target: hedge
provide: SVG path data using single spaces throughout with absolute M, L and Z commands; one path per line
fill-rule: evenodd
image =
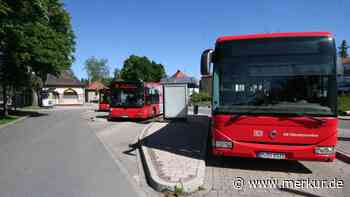
M 345 115 L 346 113 L 346 111 L 350 111 L 350 94 L 341 94 L 339 95 L 338 96 L 338 109 L 339 115 Z
M 191 99 L 192 103 L 210 102 L 211 100 L 211 98 L 207 92 L 198 92 L 200 93 L 195 92 L 191 95 Z

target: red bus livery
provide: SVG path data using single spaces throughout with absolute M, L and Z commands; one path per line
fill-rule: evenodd
M 305 33 L 279 33 L 220 37 L 216 43 L 215 50 L 210 49 L 203 52 L 201 60 L 201 75 L 210 75 L 210 65 L 213 64 L 212 75 L 212 115 L 210 136 L 211 140 L 211 150 L 214 155 L 277 159 L 333 161 L 335 157 L 335 148 L 337 141 L 337 123 L 336 52 L 335 43 L 330 33 L 324 32 L 309 32 Z
M 163 108 L 162 103 L 163 103 L 162 94 L 162 86 L 158 83 L 131 82 L 120 81 L 116 81 L 111 83 L 110 90 L 110 108 L 109 117 L 110 119 L 117 118 L 144 119 L 157 116 L 163 112 Z
M 110 90 L 108 89 L 103 89 L 99 91 L 99 111 L 109 111 L 110 109 L 109 103 L 110 101 Z

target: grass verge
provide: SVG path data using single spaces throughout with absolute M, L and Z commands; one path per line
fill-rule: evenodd
M 10 115 L 6 116 L 0 116 L 0 125 L 6 124 L 16 120 L 16 119 L 20 118 L 20 116 Z
M 346 115 L 346 111 L 350 111 L 350 96 L 349 94 L 345 95 L 347 94 L 340 94 L 342 95 L 338 95 L 338 107 L 339 115 Z
M 9 115 L 8 116 L 4 116 L 0 115 L 0 125 L 3 125 L 9 123 L 18 119 L 19 118 L 27 116 L 33 117 L 37 117 L 42 116 L 47 114 L 41 113 L 37 112 L 39 111 L 31 110 L 26 110 L 20 109 L 22 110 L 10 110 L 8 111 Z M 2 109 L 0 109 L 0 114 L 2 114 Z

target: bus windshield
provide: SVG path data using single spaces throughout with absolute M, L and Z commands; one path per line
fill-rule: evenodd
M 129 86 L 131 87 L 117 88 L 113 88 L 111 91 L 111 104 L 109 104 L 113 107 L 142 107 L 144 104 L 144 95 L 143 88 L 138 86 L 139 87 L 133 87 Z
M 110 103 L 109 94 L 106 92 L 102 93 L 101 94 L 100 99 L 100 103 Z
M 302 114 L 309 115 L 336 115 L 336 95 L 336 76 L 335 55 L 334 42 L 328 38 L 316 38 L 312 37 L 306 38 L 295 38 L 276 38 L 249 40 L 226 41 L 218 44 L 215 51 L 214 74 L 214 79 L 213 83 L 217 88 L 213 91 L 214 112 L 219 112 L 251 114 L 293 114 L 298 115 Z

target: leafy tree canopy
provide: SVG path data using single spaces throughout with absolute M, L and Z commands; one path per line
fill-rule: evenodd
M 6 3 L 2 1 L 0 1 L 0 16 L 2 16 L 7 15 L 7 14 L 10 10 L 10 9 Z
M 2 54 L 0 68 L 0 82 L 5 90 L 10 86 L 27 84 L 27 80 L 32 79 L 33 74 L 45 82 L 47 74 L 52 74 L 57 76 L 62 69 L 68 69 L 74 60 L 73 56 L 75 43 L 75 37 L 71 26 L 69 13 L 64 8 L 61 0 L 0 0 L 0 53 Z
M 87 71 L 88 77 L 90 81 L 102 81 L 107 78 L 109 78 L 109 71 L 108 60 L 106 59 L 98 59 L 94 57 L 91 57 L 85 61 L 85 70 Z
M 85 85 L 85 86 L 89 84 L 89 83 L 88 79 L 85 78 L 81 78 L 80 82 Z
M 113 78 L 114 80 L 119 79 L 121 78 L 120 74 L 121 76 L 121 70 L 119 68 L 115 68 L 113 72 Z
M 6 14 L 1 17 L 0 24 L 0 32 L 3 38 L 1 47 L 3 50 L 9 64 L 21 67 L 28 67 L 43 79 L 49 73 L 57 76 L 61 70 L 69 68 L 74 60 L 73 54 L 75 45 L 74 36 L 70 21 L 70 17 L 60 0 L 3 0 L 2 4 L 8 7 Z
M 147 82 L 159 82 L 165 75 L 165 70 L 163 65 L 150 60 L 146 57 L 144 56 L 142 57 L 134 55 L 131 55 L 129 58 L 124 61 L 124 63 L 123 67 L 121 71 L 121 78 L 125 80 L 131 81 L 135 81 L 140 80 Z
M 101 83 L 102 82 L 105 86 L 110 86 L 111 82 L 115 79 L 111 77 L 109 77 L 102 79 Z

